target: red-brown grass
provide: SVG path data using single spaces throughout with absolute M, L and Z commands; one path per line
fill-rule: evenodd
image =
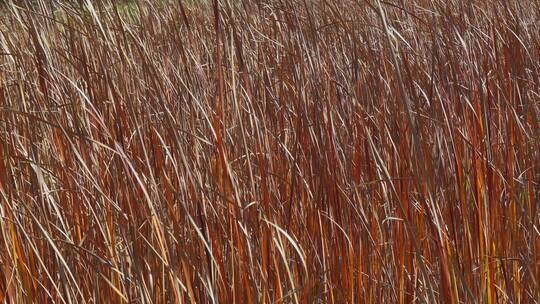
M 90 1 L 5 1 L 0 11 L 0 303 L 534 303 L 540 300 L 540 9 L 538 1 L 437 0 L 427 1 L 338 0 Z

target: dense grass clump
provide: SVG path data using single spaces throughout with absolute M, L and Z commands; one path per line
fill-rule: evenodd
M 539 1 L 438 0 L 426 1 L 335 0 L 95 1 L 7 1 L 0 10 L 0 303 L 534 303 L 540 299 L 540 11 Z

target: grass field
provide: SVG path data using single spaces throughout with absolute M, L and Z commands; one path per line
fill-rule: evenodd
M 97 1 L 38 0 L 31 2 L 5 0 L 0 9 L 0 303 L 539 303 L 540 293 L 540 2 L 532 0 L 385 0 L 331 0 Z

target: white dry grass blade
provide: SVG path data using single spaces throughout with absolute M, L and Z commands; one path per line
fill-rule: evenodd
M 86 0 L 85 3 L 85 5 L 87 9 L 91 14 L 95 22 L 97 23 L 100 30 L 104 38 L 110 39 L 110 37 L 107 37 L 107 30 L 106 32 L 99 17 L 94 6 L 93 5 L 91 0 Z
M 165 238 L 163 234 L 163 229 L 162 224 L 159 218 L 154 205 L 153 201 L 150 196 L 142 179 L 137 171 L 125 153 L 122 147 L 117 143 L 115 143 L 116 149 L 121 157 L 124 164 L 131 172 L 133 176 L 137 182 L 143 193 L 146 202 L 151 214 L 150 215 L 152 225 L 160 247 L 160 250 L 166 266 L 169 266 L 168 256 L 167 251 L 165 245 Z
M 345 230 L 332 218 L 325 212 L 321 212 L 319 211 L 320 214 L 326 218 L 331 221 L 331 223 L 335 225 L 343 234 L 346 239 L 350 249 L 353 250 L 354 250 L 354 248 L 352 244 L 352 242 L 349 237 Z
M 200 228 L 197 225 L 195 221 L 192 217 L 184 203 L 182 203 L 182 207 L 183 207 L 185 211 L 189 221 L 195 230 L 198 236 L 207 250 L 210 254 L 211 259 L 217 271 L 219 278 L 223 278 L 218 264 L 215 258 L 209 242 L 206 239 Z M 155 133 L 157 136 L 162 146 L 163 147 L 167 147 L 165 141 L 158 131 L 154 129 Z M 184 163 L 185 168 L 189 168 L 189 163 L 186 158 L 184 153 L 180 153 L 181 158 L 183 165 Z M 168 148 L 165 148 L 166 155 L 172 160 L 174 159 Z M 196 180 L 200 187 L 202 187 L 198 179 L 192 177 L 188 169 L 187 173 L 190 179 Z M 180 175 L 178 171 L 178 167 L 175 162 L 174 168 L 176 176 L 180 179 Z
M 99 274 L 103 280 L 107 283 L 116 294 L 121 297 L 121 299 L 125 302 L 129 302 L 127 297 L 123 294 L 121 290 L 120 290 L 105 276 L 101 273 L 99 273 Z
M 287 275 L 289 279 L 289 283 L 291 284 L 291 292 L 294 298 L 294 302 L 298 304 L 299 302 L 297 294 L 295 282 L 294 278 L 290 269 L 289 262 L 284 249 L 283 246 L 281 238 L 281 234 L 278 234 L 277 237 L 273 237 L 273 240 L 283 261 L 283 263 L 287 272 Z
M 36 224 L 44 237 L 50 245 L 54 252 L 55 252 L 56 256 L 64 267 L 65 271 L 75 287 L 78 294 L 79 294 L 82 298 L 83 294 L 78 284 L 78 281 L 72 271 L 64 257 L 52 238 L 36 216 L 30 209 L 27 209 L 28 213 L 33 220 Z
M 88 96 L 73 80 L 58 70 L 55 70 L 55 72 L 65 78 L 81 96 L 85 103 L 91 107 L 92 112 L 88 111 L 85 111 L 91 115 L 93 115 L 95 120 L 99 122 L 101 129 L 102 132 L 106 132 L 107 136 L 111 138 L 111 136 L 110 132 L 105 123 L 102 115 L 96 108 Z M 86 106 L 85 109 L 86 110 Z
M 45 274 L 50 281 L 52 286 L 59 298 L 62 303 L 67 303 L 62 294 L 58 286 L 49 271 L 39 251 L 35 246 L 35 244 L 30 237 L 25 229 L 20 229 L 27 240 L 30 247 L 35 254 L 36 257 Z M 10 238 L 4 233 L 8 230 L 3 227 L 2 232 L 4 243 L 6 246 L 6 248 L 14 248 L 14 246 L 7 243 Z M 6 194 L 2 188 L 0 188 L 0 191 L 2 195 L 3 200 L 6 202 L 7 206 L 12 206 Z M 15 223 L 21 227 L 24 227 L 20 220 L 18 216 L 15 216 L 14 219 Z M 46 293 L 50 295 L 50 291 L 45 289 L 45 287 L 40 284 Z
M 213 253 L 213 251 L 209 242 L 205 237 L 201 229 L 197 225 L 195 221 L 189 212 L 187 207 L 184 202 L 180 205 L 184 208 L 189 222 L 195 230 L 198 236 L 202 242 L 207 251 L 210 255 L 210 258 L 214 266 L 214 268 L 217 272 L 219 278 L 222 279 L 222 275 L 218 264 Z M 158 131 L 157 129 L 153 128 L 154 131 L 157 137 L 165 151 L 167 158 L 172 162 L 173 166 L 176 176 L 179 180 L 182 180 L 181 176 L 178 170 L 178 166 L 176 161 L 166 143 L 164 139 Z M 190 180 L 195 180 L 199 187 L 203 188 L 201 182 L 199 179 L 193 177 L 189 170 L 185 172 Z M 186 157 L 184 153 L 180 153 L 181 160 L 185 168 L 189 168 L 189 162 Z
M 148 246 L 154 253 L 161 262 L 163 265 L 167 266 L 168 273 L 171 280 L 171 282 L 175 282 L 175 278 L 180 284 L 182 288 L 183 286 L 184 291 L 186 291 L 185 287 L 177 276 L 177 275 L 172 272 L 168 266 L 167 262 L 147 239 L 147 238 L 142 235 L 140 235 L 140 237 Z M 179 299 L 179 297 L 176 298 Z
M 220 270 L 219 269 L 219 265 L 216 260 L 214 256 L 213 252 L 209 243 L 206 239 L 200 228 L 197 225 L 192 217 L 189 213 L 186 206 L 182 204 L 186 212 L 189 221 L 192 226 L 195 230 L 199 238 L 200 238 L 208 252 L 210 253 L 210 257 L 214 265 L 220 279 L 222 279 L 222 275 Z
M 274 228 L 281 234 L 286 237 L 286 238 L 293 247 L 294 249 L 297 253 L 302 263 L 302 265 L 304 269 L 306 277 L 308 276 L 308 270 L 304 252 L 300 246 L 294 239 L 294 238 L 283 229 L 277 225 L 271 222 L 266 219 L 263 219 L 266 223 Z
M 208 276 L 207 275 L 206 280 L 207 281 L 203 280 L 202 276 L 198 276 L 206 290 L 207 293 L 211 300 L 211 303 L 214 304 L 218 303 L 215 297 L 215 293 L 212 287 L 212 283 L 210 277 Z
M 32 239 L 24 229 L 21 229 L 31 248 L 39 262 L 40 265 L 45 273 L 45 274 L 50 281 L 54 290 L 55 290 L 56 294 L 59 295 L 60 300 L 64 303 L 67 303 L 67 301 L 62 294 L 61 290 L 60 292 L 60 288 L 57 284 L 56 281 L 52 276 L 50 272 L 45 263 L 45 262 L 44 258 L 40 255 L 40 251 L 36 247 Z M 16 218 L 17 224 L 21 226 L 22 226 L 22 223 L 18 220 L 20 219 Z M 50 295 L 50 291 L 45 291 Z
M 20 150 L 25 158 L 30 160 L 30 165 L 35 174 L 42 193 L 45 197 L 54 211 L 57 219 L 58 219 L 62 227 L 63 231 L 59 230 L 70 242 L 69 230 L 64 220 L 58 204 L 52 195 L 52 192 L 49 188 L 45 179 L 43 175 L 43 171 L 40 166 L 36 163 L 28 153 L 25 148 L 19 137 L 16 137 L 19 144 Z

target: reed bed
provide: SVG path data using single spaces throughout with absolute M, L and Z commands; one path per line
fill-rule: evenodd
M 539 1 L 436 0 L 426 1 L 339 0 L 90 1 L 32 0 L 0 3 L 0 303 L 538 303 L 540 296 L 540 7 Z

